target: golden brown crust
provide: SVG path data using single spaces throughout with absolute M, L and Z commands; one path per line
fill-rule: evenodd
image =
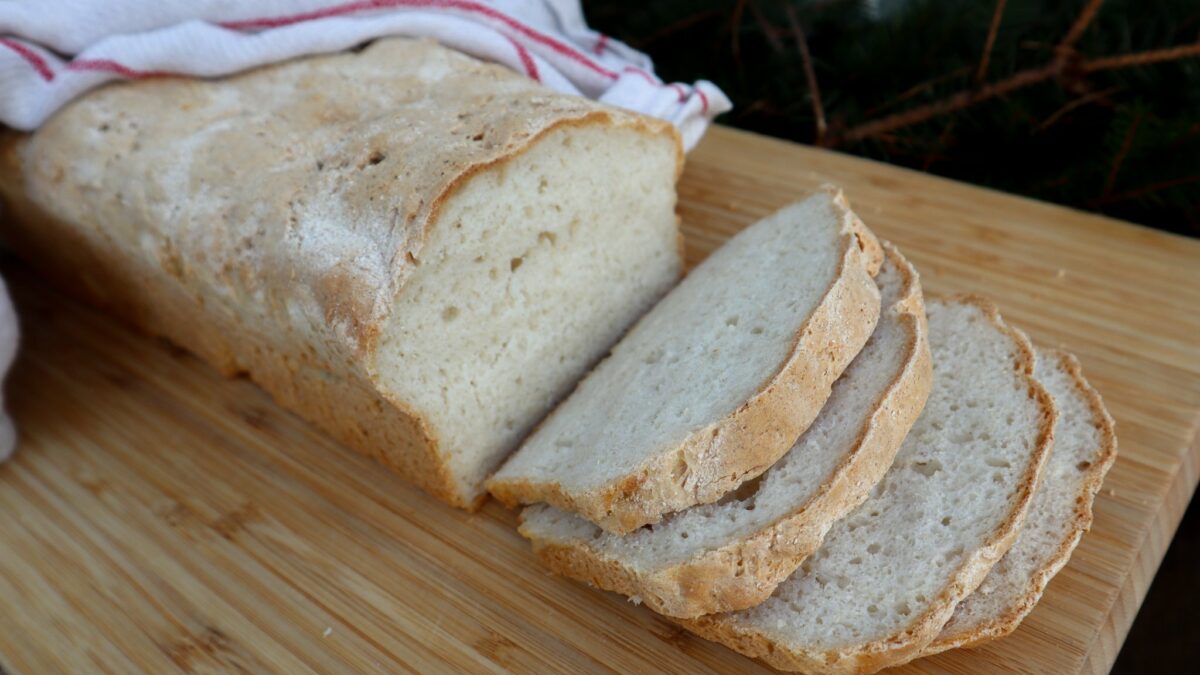
M 757 477 L 785 453 L 816 416 L 830 392 L 832 384 L 869 338 L 879 314 L 879 295 L 873 279 L 882 261 L 882 249 L 874 236 L 850 210 L 840 191 L 827 185 L 821 189 L 834 195 L 835 217 L 844 224 L 837 272 L 813 315 L 797 331 L 787 360 L 749 399 L 729 415 L 696 432 L 672 451 L 657 454 L 637 471 L 583 493 L 572 493 L 557 482 L 507 478 L 488 481 L 491 494 L 510 507 L 523 503 L 546 502 L 564 510 L 579 513 L 609 532 L 621 535 L 660 520 L 664 514 L 715 501 L 745 481 Z
M 636 598 L 663 615 L 685 618 L 743 609 L 759 604 L 816 549 L 831 524 L 860 504 L 889 467 L 907 432 L 921 412 L 930 389 L 932 374 L 924 306 L 916 271 L 892 245 L 884 243 L 885 252 L 904 279 L 899 301 L 882 311 L 892 313 L 908 335 L 902 366 L 891 383 L 883 390 L 851 449 L 817 491 L 805 502 L 748 537 L 703 552 L 689 559 L 655 569 L 638 570 L 605 555 L 585 541 L 563 542 L 538 538 L 524 527 L 520 532 L 531 539 L 539 559 L 555 572 Z
M 1101 442 L 1090 462 L 1075 500 L 1076 507 L 1069 528 L 1055 551 L 1028 581 L 1026 591 L 1020 600 L 999 615 L 969 631 L 950 633 L 944 630 L 919 656 L 927 656 L 955 648 L 971 648 L 1012 633 L 1037 604 L 1050 580 L 1065 566 L 1078 543 L 1091 524 L 1093 501 L 1117 455 L 1117 440 L 1114 423 L 1099 394 L 1084 377 L 1081 366 L 1075 356 L 1062 350 L 1045 350 L 1047 354 L 1058 361 L 1062 369 L 1070 375 L 1077 391 L 1088 403 L 1093 425 L 1100 430 Z
M 670 124 L 549 91 L 496 65 L 484 64 L 426 41 L 380 40 L 362 52 L 313 57 L 258 69 L 218 82 L 165 78 L 106 86 L 64 107 L 34 135 L 0 132 L 0 198 L 10 209 L 2 232 L 18 252 L 92 302 L 108 308 L 148 333 L 164 336 L 201 356 L 226 374 L 247 373 L 280 402 L 354 448 L 376 457 L 442 500 L 464 508 L 478 508 L 485 494 L 468 494 L 455 482 L 431 425 L 403 401 L 387 400 L 373 364 L 379 338 L 446 200 L 482 171 L 499 171 L 547 134 L 569 126 L 608 125 L 673 138 L 679 176 L 683 147 Z
M 1021 332 L 1003 321 L 995 305 L 989 300 L 975 295 L 958 295 L 946 301 L 968 303 L 977 306 L 995 327 L 1010 338 L 1016 348 L 1015 368 L 1026 384 L 1029 396 L 1037 401 L 1042 413 L 1035 447 L 1007 516 L 982 546 L 964 559 L 938 597 L 903 630 L 888 637 L 862 644 L 827 650 L 794 649 L 756 630 L 751 630 L 715 615 L 677 622 L 703 637 L 720 642 L 746 655 L 759 658 L 780 669 L 827 673 L 868 673 L 912 660 L 935 638 L 959 602 L 973 591 L 1012 544 L 1022 523 L 1051 447 L 1057 410 L 1050 395 L 1033 376 L 1035 354 L 1028 338 Z

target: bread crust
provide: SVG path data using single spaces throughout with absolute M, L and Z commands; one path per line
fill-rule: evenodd
M 759 604 L 817 548 L 831 524 L 858 506 L 888 469 L 898 449 L 923 407 L 930 390 L 932 372 L 924 305 L 917 272 L 893 245 L 883 242 L 884 252 L 903 278 L 899 300 L 881 311 L 894 314 L 907 335 L 901 367 L 879 396 L 852 447 L 809 499 L 747 537 L 656 569 L 639 570 L 601 552 L 586 541 L 560 541 L 537 538 L 536 533 L 522 526 L 521 533 L 532 540 L 537 557 L 554 572 L 637 598 L 662 615 L 684 618 L 743 609 Z
M 1099 394 L 1084 377 L 1080 363 L 1074 355 L 1062 350 L 1052 349 L 1044 352 L 1051 358 L 1055 359 L 1070 376 L 1078 393 L 1087 401 L 1093 424 L 1101 433 L 1101 442 L 1092 457 L 1075 499 L 1075 509 L 1068 530 L 1053 553 L 1029 579 L 1023 596 L 1003 612 L 972 630 L 953 632 L 943 629 L 936 639 L 921 652 L 919 656 L 927 656 L 951 649 L 975 647 L 1012 633 L 1037 604 L 1050 580 L 1065 566 L 1084 533 L 1091 529 L 1093 500 L 1117 456 L 1117 440 L 1114 423 Z
M 809 426 L 830 394 L 832 384 L 869 338 L 879 314 L 879 293 L 873 279 L 882 261 L 883 250 L 874 236 L 850 209 L 840 189 L 822 185 L 821 189 L 831 195 L 835 218 L 842 223 L 839 262 L 836 273 L 812 316 L 797 329 L 788 357 L 749 399 L 728 415 L 691 434 L 678 447 L 654 455 L 636 471 L 591 490 L 573 492 L 556 481 L 495 477 L 487 483 L 492 495 L 510 507 L 525 503 L 547 502 L 559 508 L 581 514 L 610 533 L 623 534 L 658 521 L 667 513 L 714 501 L 768 469 Z
M 959 602 L 973 591 L 1013 543 L 1025 516 L 1053 442 L 1054 425 L 1057 414 L 1053 399 L 1033 375 L 1035 358 L 1031 343 L 1022 332 L 1004 322 L 992 301 L 977 295 L 956 295 L 945 301 L 975 304 L 998 330 L 1010 338 L 1016 348 L 1015 369 L 1025 383 L 1030 397 L 1038 403 L 1041 413 L 1036 445 L 1006 517 L 982 546 L 965 557 L 946 585 L 926 609 L 914 618 L 904 630 L 884 638 L 857 645 L 825 650 L 796 649 L 775 641 L 768 635 L 722 619 L 722 615 L 711 615 L 689 620 L 675 620 L 687 629 L 705 638 L 720 642 L 747 656 L 759 658 L 778 669 L 818 673 L 869 673 L 912 660 L 935 638 Z
M 585 99 L 555 94 L 501 67 L 483 63 L 426 41 L 380 40 L 362 52 L 320 56 L 261 68 L 218 82 L 165 78 L 106 86 L 64 107 L 34 135 L 0 132 L 0 197 L 10 212 L 1 227 L 7 241 L 60 285 L 152 334 L 182 345 L 228 375 L 247 374 L 281 403 L 352 447 L 376 458 L 448 504 L 475 510 L 485 501 L 485 492 L 464 493 L 458 486 L 428 420 L 381 387 L 374 358 L 391 309 L 416 265 L 444 204 L 480 172 L 502 169 L 548 134 L 563 128 L 602 125 L 670 138 L 675 147 L 677 180 L 684 160 L 678 133 L 666 122 L 608 108 Z M 304 217 L 323 209 L 341 209 L 327 228 L 305 227 Z M 215 186 L 224 202 L 208 202 L 190 193 Z M 166 180 L 178 164 L 188 167 L 182 187 Z M 332 248 L 307 243 L 323 237 L 334 239 Z M 191 226 L 172 230 L 175 213 Z

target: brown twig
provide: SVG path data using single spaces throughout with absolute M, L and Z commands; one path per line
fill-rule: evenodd
M 797 43 L 801 57 L 805 76 L 810 92 L 815 123 L 815 143 L 819 146 L 824 145 L 827 128 L 827 123 L 812 59 L 807 44 L 807 40 L 800 22 L 793 6 L 789 4 L 786 8 L 786 13 Z
M 1138 66 L 1196 56 L 1200 56 L 1200 43 L 1161 49 L 1092 59 L 1082 63 L 1081 68 L 1084 73 L 1088 73 L 1134 66 Z
M 1057 48 L 1061 59 L 1072 51 L 1074 46 L 1092 22 L 1099 10 L 1104 0 L 1089 0 L 1080 13 Z
M 1132 146 L 1132 143 L 1142 119 L 1143 114 L 1140 110 L 1131 123 L 1123 139 L 1122 144 L 1114 158 L 1113 163 L 1104 185 L 1103 191 L 1100 198 L 1102 200 L 1109 196 L 1115 184 L 1118 173 Z
M 767 20 L 757 3 L 753 0 L 749 0 L 749 6 L 751 13 L 772 49 L 777 54 L 782 54 L 784 50 L 782 42 L 777 35 L 777 31 Z
M 1074 110 L 1080 107 L 1105 98 L 1110 95 L 1120 90 L 1121 86 L 1114 86 L 1103 90 L 1096 91 L 1074 99 L 1061 107 L 1035 128 L 1033 133 L 1039 133 L 1050 127 L 1060 119 Z
M 863 116 L 868 117 L 878 112 L 888 109 L 925 91 L 941 83 L 970 74 L 970 66 L 964 66 L 920 83 L 911 87 L 895 97 L 864 112 Z
M 990 59 L 990 55 L 993 49 L 1006 5 L 1006 0 L 997 0 L 996 6 L 993 15 L 979 65 L 975 75 L 976 82 L 982 82 L 986 76 Z
M 747 4 L 747 0 L 738 0 L 732 11 L 730 18 L 730 24 L 732 33 L 731 40 L 731 48 L 734 59 L 736 63 L 741 64 L 740 53 L 740 28 L 744 12 Z
M 851 142 L 859 141 L 875 135 L 925 121 L 936 116 L 960 110 L 986 100 L 1001 96 L 1018 89 L 1053 78 L 1058 72 L 1057 64 L 1049 64 L 1039 68 L 1022 71 L 1004 80 L 983 85 L 974 90 L 960 92 L 941 100 L 859 125 L 847 131 L 839 140 Z
M 1092 203 L 1096 205 L 1101 205 L 1138 198 L 1157 191 L 1194 183 L 1200 183 L 1200 175 L 1192 175 L 1179 178 L 1156 182 L 1142 187 L 1115 194 L 1104 196 Z

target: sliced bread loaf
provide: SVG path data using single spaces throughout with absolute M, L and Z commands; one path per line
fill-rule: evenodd
M 149 332 L 167 337 L 230 374 L 245 372 L 286 406 L 456 506 L 481 505 L 484 480 L 644 311 L 676 283 L 681 271 L 674 187 L 683 154 L 672 125 L 553 92 L 526 77 L 425 40 L 380 39 L 361 51 L 306 57 L 217 80 L 155 78 L 109 85 L 66 105 L 33 135 L 0 132 L 0 236 L 44 272 Z
M 924 306 L 916 272 L 894 247 L 885 244 L 885 259 L 877 280 L 882 298 L 882 314 L 869 341 L 833 387 L 832 394 L 815 421 L 790 450 L 756 482 L 749 482 L 722 500 L 669 515 L 660 523 L 622 536 L 605 533 L 585 519 L 543 504 L 528 507 L 522 515 L 521 533 L 530 539 L 540 559 L 556 572 L 637 598 L 660 613 L 683 618 L 747 608 L 762 602 L 818 545 L 830 526 L 860 503 L 890 465 L 903 439 L 924 406 L 932 377 Z
M 832 527 L 820 548 L 762 604 L 751 609 L 681 621 L 691 630 L 783 669 L 839 673 L 870 672 L 910 659 L 936 637 L 959 601 L 971 592 L 1011 544 L 1024 517 L 1052 441 L 1055 411 L 1052 399 L 1033 377 L 1034 355 L 1026 337 L 1006 325 L 989 302 L 972 298 L 927 303 L 934 374 L 932 390 L 925 409 L 901 447 L 890 470 L 858 509 Z
M 622 534 L 660 519 L 664 514 L 715 500 L 772 465 L 813 420 L 830 393 L 831 385 L 868 340 L 879 315 L 879 292 L 873 280 L 883 257 L 878 242 L 849 208 L 839 190 L 825 189 L 746 228 L 703 262 L 648 313 L 488 482 L 489 491 L 507 504 L 546 502 L 591 520 L 607 531 Z
M 976 591 L 961 603 L 935 641 L 924 649 L 922 655 L 976 645 L 1011 633 L 1034 607 L 1052 577 L 1065 565 L 1082 535 L 1091 525 L 1093 500 L 1116 456 L 1115 426 L 1100 397 L 1083 376 L 1078 361 L 1066 352 L 1040 350 L 1035 375 L 1055 399 L 1059 414 L 1054 434 L 1054 446 L 1023 526 L 1013 546 L 993 568 Z

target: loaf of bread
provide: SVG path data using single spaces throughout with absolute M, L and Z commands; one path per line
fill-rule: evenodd
M 832 384 L 869 339 L 880 314 L 879 290 L 873 280 L 883 259 L 880 244 L 849 207 L 840 191 L 829 187 L 744 229 L 701 263 L 637 324 L 488 482 L 489 491 L 506 504 L 546 502 L 585 517 L 611 533 L 624 534 L 686 507 L 715 501 L 745 481 L 758 476 L 786 452 L 817 415 L 830 394 Z
M 832 525 L 861 503 L 890 466 L 899 447 L 921 411 L 929 393 L 932 375 L 925 312 L 917 273 L 895 247 L 884 244 L 885 260 L 876 279 L 882 297 L 880 318 L 869 341 L 832 388 L 832 394 L 814 422 L 785 455 L 756 481 L 747 483 L 723 500 L 673 514 L 658 524 L 621 536 L 606 533 L 582 518 L 543 504 L 529 507 L 522 513 L 521 533 L 531 540 L 539 559 L 556 572 L 634 597 L 661 614 L 684 618 L 748 608 L 765 600 L 817 547 Z
M 677 280 L 681 267 L 674 187 L 683 160 L 678 136 L 669 124 L 552 92 L 521 76 L 424 41 L 389 38 L 358 52 L 296 60 L 216 82 L 162 78 L 106 87 L 68 105 L 32 136 L 6 132 L 0 140 L 0 235 L 48 275 L 147 330 L 186 347 L 229 374 L 246 373 L 289 408 L 456 506 L 480 504 L 483 480 L 622 333 Z

